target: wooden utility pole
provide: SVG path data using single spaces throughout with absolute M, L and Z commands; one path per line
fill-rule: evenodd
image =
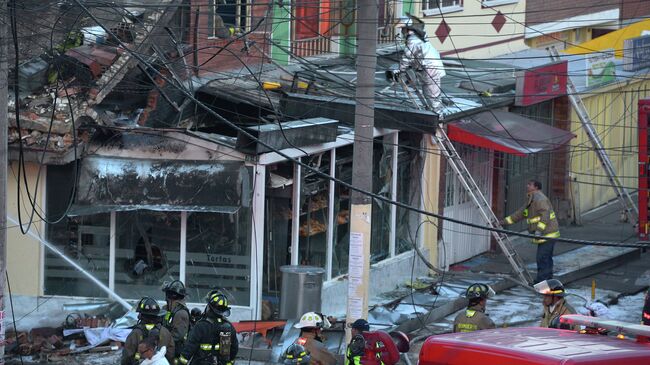
M 7 212 L 7 200 L 8 140 L 8 66 L 7 44 L 8 42 L 7 19 L 8 9 L 6 0 L 0 0 L 0 364 L 4 364 L 5 345 L 5 300 L 4 296 L 6 284 L 6 266 Z
M 358 0 L 357 15 L 357 27 L 358 31 L 356 67 L 357 73 L 355 119 L 355 131 L 353 155 L 353 171 L 352 182 L 353 186 L 363 191 L 372 191 L 374 108 L 377 30 L 377 2 L 373 0 Z M 346 322 L 346 340 L 350 340 L 349 324 L 360 318 L 368 319 L 368 300 L 370 253 L 372 199 L 368 195 L 352 190 L 351 197 L 351 209 L 350 220 L 351 224 L 349 245 L 348 294 Z

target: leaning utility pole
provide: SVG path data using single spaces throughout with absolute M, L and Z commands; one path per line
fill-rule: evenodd
M 6 189 L 7 185 L 8 143 L 8 73 L 7 37 L 8 35 L 7 28 L 7 19 L 8 9 L 6 0 L 0 0 L 0 364 L 4 364 L 5 344 L 5 302 L 4 297 L 6 282 L 6 266 L 7 210 L 7 194 Z
M 374 98 L 375 84 L 377 29 L 377 2 L 373 0 L 358 0 L 357 13 L 357 59 L 356 66 L 357 72 L 355 118 L 355 124 L 352 185 L 362 191 L 372 191 L 373 141 L 374 117 Z M 349 324 L 360 318 L 368 318 L 368 287 L 369 279 L 372 199 L 368 195 L 352 190 L 351 200 L 348 280 L 348 294 L 346 324 L 346 340 L 350 339 Z

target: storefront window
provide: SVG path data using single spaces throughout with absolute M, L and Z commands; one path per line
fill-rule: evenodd
M 399 137 L 397 183 L 397 201 L 413 207 L 420 207 L 420 187 L 422 164 L 421 158 L 419 156 L 420 136 L 415 134 L 400 133 Z M 419 213 L 409 209 L 397 207 L 396 230 L 396 252 L 397 254 L 412 250 L 417 241 L 416 233 L 423 234 L 422 230 L 417 230 L 419 222 Z
M 63 219 L 58 224 L 47 224 L 47 238 L 51 243 L 104 284 L 108 285 L 110 234 L 110 213 L 104 213 Z M 60 257 L 46 249 L 44 261 L 44 294 L 49 295 L 96 297 L 106 297 L 105 293 L 76 269 L 71 266 Z M 70 195 L 72 190 L 73 182 L 70 177 L 74 175 L 74 165 L 70 164 L 65 166 L 48 166 L 46 190 L 47 198 L 47 217 L 51 220 L 57 220 L 64 214 L 68 212 Z
M 312 170 L 303 167 L 300 199 L 301 201 L 299 236 L 299 263 L 302 265 L 308 265 L 326 268 L 326 257 L 327 241 L 328 221 L 329 179 L 322 177 Z M 311 167 L 321 172 L 329 175 L 330 153 L 326 152 L 303 158 L 303 162 L 307 164 Z
M 332 277 L 342 275 L 348 273 L 349 238 L 350 228 L 350 189 L 339 184 L 335 184 L 334 205 L 334 217 Z M 336 149 L 335 177 L 347 183 L 351 184 L 352 180 L 352 163 L 353 147 L 350 145 Z
M 156 298 L 162 298 L 161 288 L 164 282 L 179 279 L 180 237 L 180 212 L 134 211 L 132 212 L 117 212 L 115 287 L 117 294 L 124 298 L 137 299 L 147 295 Z
M 222 288 L 231 298 L 231 304 L 245 306 L 250 305 L 250 288 L 251 258 L 250 254 L 251 230 L 251 217 L 250 208 L 242 207 L 235 214 L 213 213 L 188 213 L 187 226 L 187 238 L 186 283 L 191 302 L 201 302 L 208 291 L 214 288 Z
M 269 300 L 279 306 L 279 296 L 281 281 L 280 267 L 290 263 L 292 208 L 293 180 L 294 168 L 293 163 L 284 162 L 267 166 L 267 180 L 265 210 L 265 214 L 264 278 L 263 288 L 265 299 Z
M 371 256 L 371 264 L 376 263 L 388 257 L 389 253 L 391 222 L 391 205 L 383 201 L 377 199 L 373 199 L 372 208 L 372 223 L 371 246 L 370 252 Z M 388 136 L 376 138 L 373 148 L 373 192 L 390 199 L 391 195 L 392 173 L 392 145 L 391 140 L 392 136 Z

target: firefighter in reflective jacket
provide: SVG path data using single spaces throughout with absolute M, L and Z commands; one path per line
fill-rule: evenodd
M 324 315 L 314 312 L 308 312 L 303 314 L 299 322 L 294 325 L 294 328 L 300 329 L 300 336 L 296 342 L 298 344 L 304 347 L 310 354 L 310 359 L 309 364 L 314 365 L 332 365 L 336 364 L 336 358 L 328 349 L 323 342 L 321 335 L 322 329 L 326 328 L 330 328 L 331 324 Z
M 183 283 L 179 280 L 175 280 L 164 284 L 162 289 L 165 294 L 167 304 L 165 308 L 166 312 L 165 316 L 163 320 L 163 324 L 171 333 L 174 340 L 176 352 L 175 357 L 179 357 L 188 334 L 190 322 L 190 313 L 184 301 L 186 294 L 186 289 Z
M 490 329 L 496 328 L 494 322 L 485 314 L 487 298 L 494 296 L 494 291 L 488 285 L 477 283 L 470 285 L 466 291 L 466 296 L 469 300 L 468 306 L 466 310 L 458 314 L 454 321 L 453 332 L 471 332 L 479 330 Z
M 565 297 L 566 291 L 562 283 L 556 279 L 548 279 L 533 285 L 536 292 L 543 295 L 543 313 L 540 327 L 548 328 L 571 329 L 576 329 L 569 325 L 561 324 L 559 320 L 560 316 L 567 314 L 576 314 L 575 309 L 567 303 Z
M 369 331 L 369 323 L 363 319 L 357 319 L 351 326 L 351 333 L 352 337 L 346 352 L 345 364 L 347 365 L 351 364 L 356 365 L 367 363 L 366 359 L 363 358 L 366 353 L 366 342 L 362 334 Z M 377 363 L 383 364 L 380 359 Z
M 188 338 L 184 345 L 179 361 L 180 364 L 186 364 L 191 361 L 191 365 L 228 365 L 233 364 L 239 348 L 238 342 L 235 329 L 232 325 L 225 317 L 230 316 L 230 310 L 227 297 L 219 291 L 211 291 L 208 296 L 208 304 L 206 307 L 205 314 L 190 331 Z
M 528 227 L 528 232 L 538 237 L 531 241 L 538 245 L 536 258 L 537 264 L 537 277 L 535 282 L 540 282 L 553 277 L 553 254 L 555 239 L 560 237 L 559 227 L 556 215 L 549 200 L 542 192 L 542 185 L 539 181 L 531 180 L 527 184 L 527 200 L 526 204 L 514 213 L 499 222 L 503 226 L 513 224 L 525 218 L 527 219 Z
M 139 302 L 136 308 L 138 315 L 139 321 L 128 336 L 125 342 L 121 359 L 121 365 L 130 365 L 140 363 L 140 355 L 138 351 L 139 344 L 149 337 L 153 336 L 157 337 L 157 343 L 159 347 L 166 346 L 166 352 L 165 356 L 171 364 L 174 360 L 174 342 L 170 332 L 161 324 L 161 320 L 164 313 L 158 304 L 154 299 L 147 297 L 143 297 Z

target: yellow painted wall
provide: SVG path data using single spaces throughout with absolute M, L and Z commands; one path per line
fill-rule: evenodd
M 423 207 L 425 211 L 440 213 L 438 210 L 439 201 L 440 179 L 440 162 L 441 154 L 439 151 L 438 146 L 432 143 L 430 135 L 424 135 L 425 140 L 424 147 L 427 152 L 423 174 L 423 184 L 424 192 Z M 433 265 L 438 266 L 438 251 L 437 247 L 438 237 L 437 219 L 430 217 L 423 217 L 424 220 L 432 222 L 432 224 L 427 223 L 423 225 L 424 237 L 424 248 L 429 250 L 429 260 Z
M 41 246 L 38 241 L 21 233 L 20 229 L 11 222 L 7 222 L 10 227 L 7 231 L 7 256 L 8 260 L 7 267 L 12 293 L 18 295 L 28 295 L 33 296 L 42 294 L 40 288 L 40 276 L 41 267 L 40 262 Z M 17 163 L 12 163 L 8 171 L 7 198 L 7 209 L 8 215 L 17 220 L 17 181 L 18 167 Z M 26 164 L 27 179 L 32 197 L 35 189 L 36 176 L 38 172 L 38 166 L 34 164 Z M 31 209 L 27 199 L 27 195 L 21 180 L 21 198 L 22 214 L 24 222 L 28 220 Z M 43 198 L 45 191 L 45 168 L 43 168 L 42 174 L 39 184 L 37 201 L 40 208 L 44 209 Z M 45 235 L 45 226 L 36 215 L 31 229 Z
M 600 51 L 614 48 L 616 57 L 620 58 L 623 56 L 624 40 L 632 38 L 639 37 L 644 30 L 650 30 L 650 19 L 635 23 L 622 29 L 615 31 L 594 39 L 580 44 L 577 46 L 566 49 L 565 52 L 571 54 L 580 54 L 589 53 L 593 51 Z
M 602 88 L 589 94 L 583 95 L 583 101 L 588 110 L 595 127 L 624 186 L 634 189 L 638 187 L 637 155 L 638 151 L 637 130 L 638 121 L 637 104 L 639 99 L 650 97 L 650 80 L 621 83 Z M 570 156 L 571 175 L 577 179 L 579 196 L 576 204 L 581 213 L 599 206 L 616 197 L 609 184 L 604 171 L 574 111 L 571 112 L 572 130 L 577 136 L 572 142 Z M 639 80 L 647 79 L 649 75 L 638 75 Z
M 414 2 L 418 8 L 415 14 L 425 21 L 427 33 L 434 47 L 442 53 L 449 51 L 482 45 L 488 43 L 502 41 L 512 38 L 519 37 L 519 39 L 483 48 L 461 52 L 459 56 L 465 58 L 474 58 L 487 59 L 492 57 L 522 50 L 527 48 L 523 41 L 526 1 L 522 0 L 512 4 L 483 8 L 480 1 L 473 0 L 464 2 L 462 11 L 428 16 L 424 15 L 422 9 L 422 2 Z M 439 41 L 435 33 L 443 18 L 451 29 L 450 34 L 443 44 Z M 498 11 L 504 14 L 506 22 L 498 34 L 491 23 Z

